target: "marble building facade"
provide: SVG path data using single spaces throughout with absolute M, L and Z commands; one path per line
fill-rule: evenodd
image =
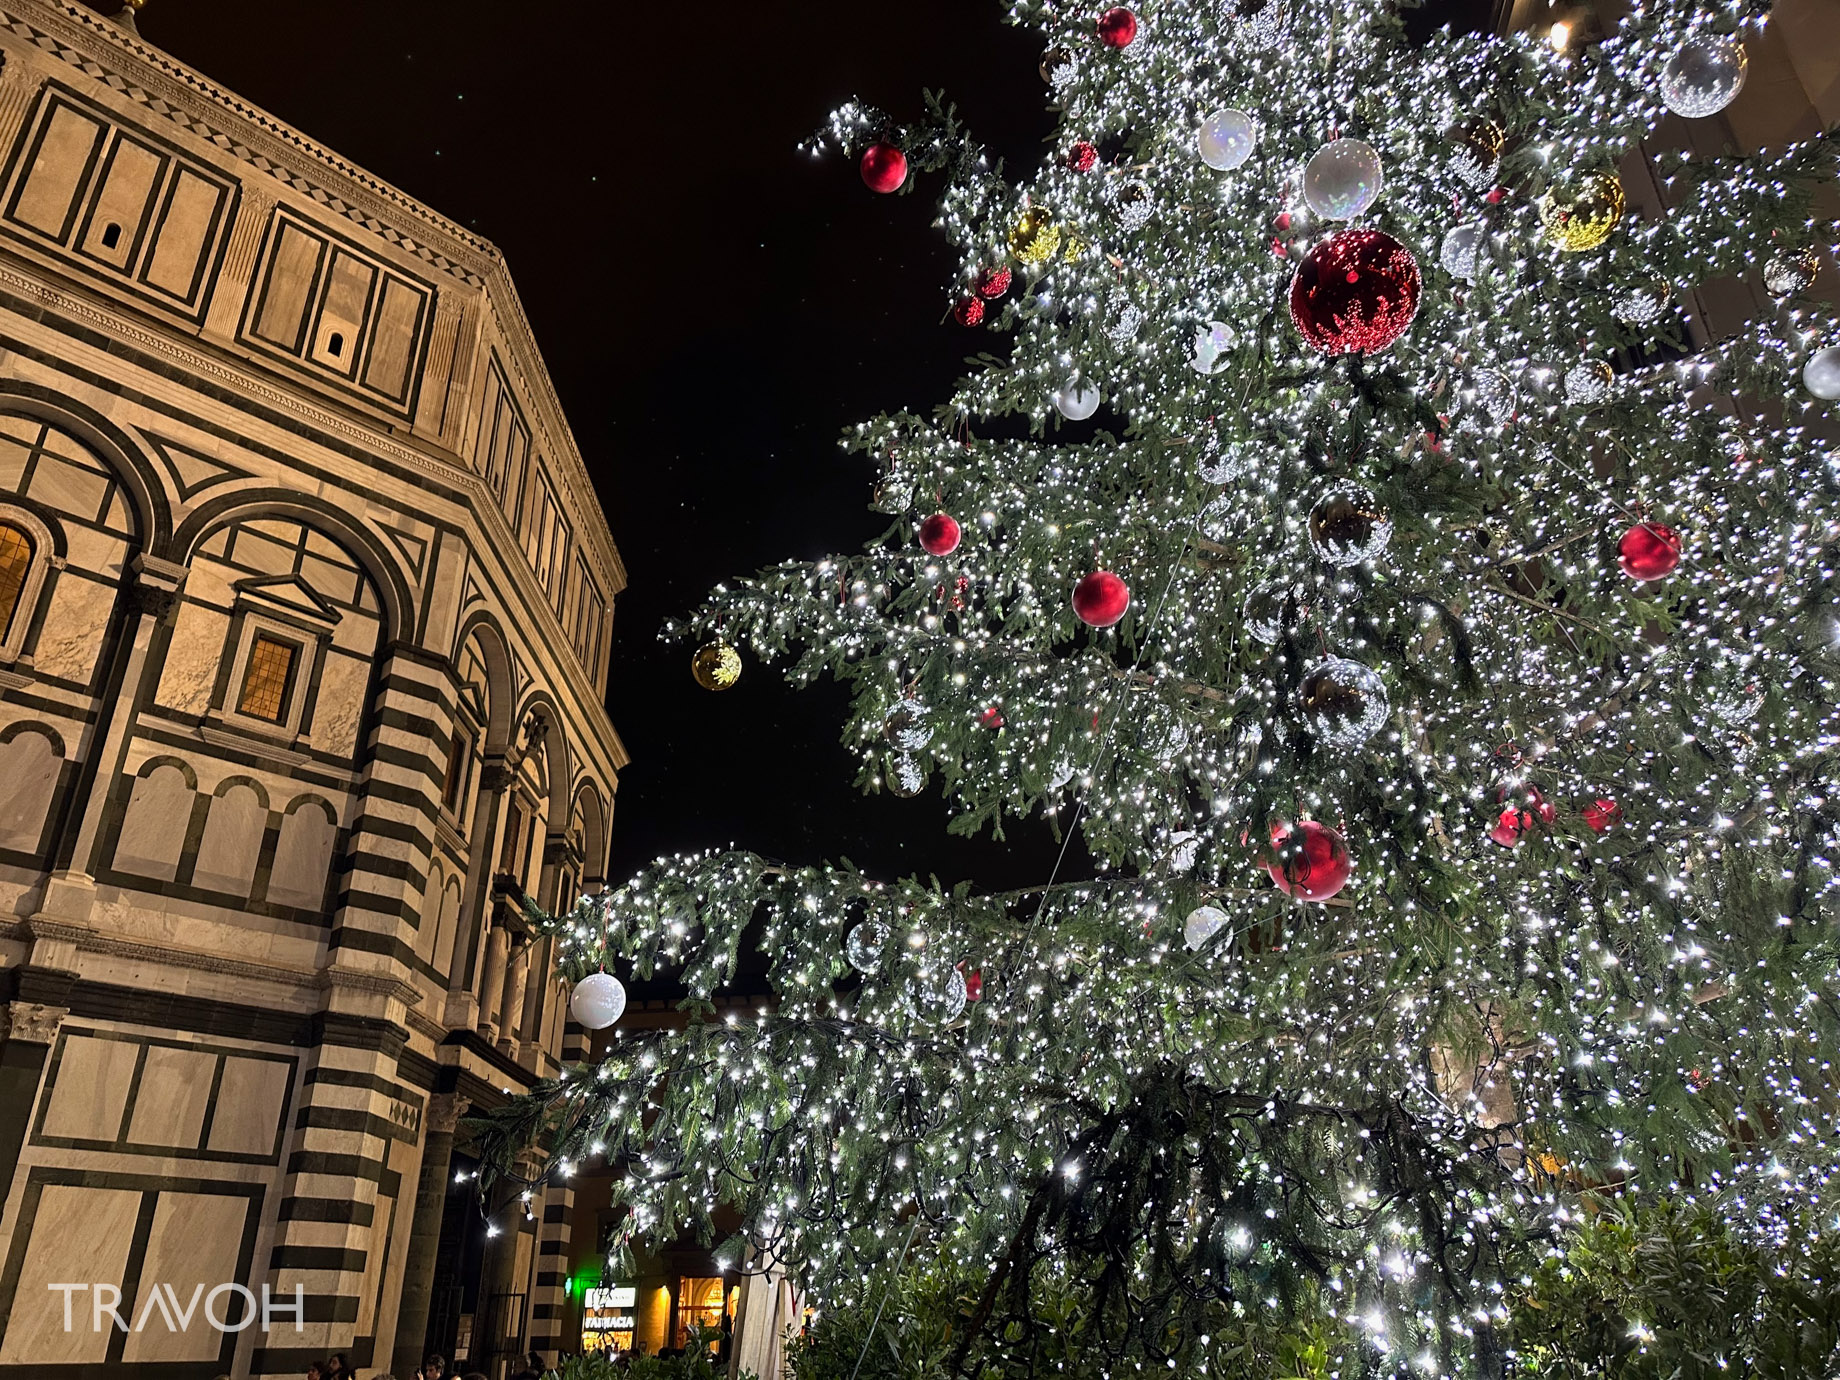
M 86 8 L 40 0 L 0 0 L 0 1376 L 297 1376 L 308 1359 L 346 1350 L 364 1375 L 419 1362 L 430 1320 L 458 1116 L 501 1100 L 585 1048 L 520 902 L 551 906 L 599 883 L 624 747 L 603 710 L 612 609 L 625 573 L 501 258 L 491 246 Z M 571 1197 L 552 1186 L 484 1249 L 503 1338 L 553 1353 L 561 1339 Z M 239 1330 L 171 1325 L 165 1307 L 228 1283 L 300 1309 Z M 95 1307 L 113 1291 L 124 1327 Z M 476 1361 L 495 1340 L 475 1325 Z

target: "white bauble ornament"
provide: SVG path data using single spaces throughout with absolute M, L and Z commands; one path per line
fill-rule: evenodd
M 1663 101 L 1671 111 L 1687 118 L 1703 118 L 1717 113 L 1729 105 L 1742 90 L 1747 72 L 1748 59 L 1742 44 L 1730 38 L 1704 35 L 1686 40 L 1663 67 L 1660 84 Z
M 1197 329 L 1191 365 L 1199 375 L 1210 376 L 1225 368 L 1235 341 L 1234 334 L 1226 324 L 1216 321 Z
M 865 974 L 873 974 L 879 969 L 883 952 L 892 933 L 888 925 L 879 921 L 870 920 L 861 922 L 851 929 L 845 940 L 845 954 L 852 967 Z
M 1815 397 L 1824 401 L 1840 400 L 1840 346 L 1830 346 L 1815 353 L 1806 364 L 1803 375 L 1803 381 L 1807 391 Z
M 1257 143 L 1257 126 L 1252 116 L 1240 109 L 1229 107 L 1214 112 L 1203 122 L 1198 137 L 1198 148 L 1201 159 L 1209 167 L 1218 171 L 1231 171 L 1240 167 L 1249 159 Z
M 1169 870 L 1173 873 L 1182 874 L 1192 870 L 1197 860 L 1200 838 L 1195 832 L 1183 830 L 1170 835 L 1171 850 L 1167 858 Z
M 1334 221 L 1350 220 L 1366 211 L 1377 198 L 1384 184 L 1380 157 L 1372 146 L 1358 139 L 1342 138 L 1324 146 L 1310 159 L 1303 176 L 1303 196 L 1310 209 L 1321 218 Z
M 622 983 L 606 972 L 595 972 L 585 976 L 575 984 L 570 999 L 570 1013 L 574 1020 L 586 1030 L 597 1031 L 614 1025 L 625 1011 L 627 995 Z
M 1094 415 L 1100 406 L 1101 396 L 1097 388 L 1085 381 L 1071 381 L 1052 393 L 1051 397 L 1054 405 L 1065 418 L 1075 421 L 1083 421 Z
M 1458 279 L 1473 282 L 1477 276 L 1485 232 L 1480 224 L 1471 222 L 1458 225 L 1449 230 L 1443 239 L 1440 252 L 1440 260 L 1447 272 Z
M 1225 912 L 1213 906 L 1203 906 L 1190 913 L 1186 918 L 1184 926 L 1184 937 L 1187 948 L 1191 950 L 1199 950 L 1216 934 L 1229 923 L 1229 918 Z

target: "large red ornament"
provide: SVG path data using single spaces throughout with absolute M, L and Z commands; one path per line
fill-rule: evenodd
M 959 300 L 953 309 L 953 317 L 961 326 L 974 327 L 982 323 L 985 317 L 986 309 L 984 301 L 975 296 L 968 296 Z
M 1660 579 L 1672 573 L 1678 566 L 1682 549 L 1682 540 L 1676 531 L 1660 524 L 1642 523 L 1628 530 L 1618 545 L 1620 565 L 1625 574 L 1639 581 Z
M 982 269 L 977 277 L 975 289 L 979 296 L 988 299 L 1001 298 L 1009 289 L 1012 282 L 1012 271 L 1008 266 L 998 265 Z
M 1497 822 L 1488 835 L 1491 841 L 1501 846 L 1510 848 L 1518 846 L 1523 834 L 1532 826 L 1532 817 L 1526 812 L 1510 807 L 1502 811 Z
M 1297 268 L 1290 295 L 1291 319 L 1310 345 L 1328 355 L 1379 353 L 1395 342 L 1415 318 L 1423 284 L 1414 256 L 1394 238 L 1373 229 L 1350 229 L 1337 233 L 1314 248 Z
M 1111 627 L 1121 620 L 1130 605 L 1130 591 L 1124 581 L 1113 572 L 1101 570 L 1088 575 L 1080 581 L 1073 592 L 1072 603 L 1076 615 L 1087 625 L 1102 628 Z
M 1603 834 L 1622 820 L 1622 812 L 1620 805 L 1613 799 L 1600 797 L 1595 799 L 1583 812 L 1585 823 L 1594 833 Z
M 989 705 L 981 713 L 978 720 L 980 725 L 988 729 L 994 730 L 1003 728 L 1006 722 L 999 706 L 995 705 Z
M 1326 901 L 1338 893 L 1347 882 L 1352 872 L 1352 862 L 1347 846 L 1339 833 L 1317 822 L 1305 820 L 1295 826 L 1282 823 L 1272 825 L 1271 842 L 1279 857 L 1265 866 L 1277 887 L 1292 898 L 1315 902 Z
M 962 534 L 960 524 L 952 517 L 943 513 L 937 513 L 925 519 L 919 527 L 919 543 L 928 554 L 938 557 L 948 556 L 958 548 Z
M 1137 35 L 1138 21 L 1133 12 L 1126 7 L 1113 7 L 1103 12 L 1098 18 L 1097 25 L 1098 36 L 1105 45 L 1120 50 L 1129 45 Z
M 905 182 L 908 170 L 907 159 L 902 151 L 890 144 L 877 142 L 866 150 L 859 164 L 863 181 L 874 192 L 888 194 L 897 191 Z

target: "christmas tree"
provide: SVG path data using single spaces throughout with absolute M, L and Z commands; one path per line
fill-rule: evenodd
M 1826 140 L 1753 156 L 1639 155 L 1666 119 L 1710 117 L 1738 94 L 1764 3 L 1646 0 L 1598 42 L 1440 34 L 1417 44 L 1382 0 L 1162 0 L 1137 13 L 1017 0 L 1013 21 L 1039 30 L 1059 135 L 1032 176 L 1008 178 L 933 100 L 912 124 L 859 104 L 837 112 L 819 143 L 850 158 L 871 191 L 932 194 L 964 267 L 943 308 L 985 351 L 936 414 L 880 416 L 846 438 L 879 469 L 874 505 L 894 522 L 866 552 L 777 567 L 722 588 L 681 628 L 706 687 L 731 685 L 747 658 L 849 683 L 865 790 L 944 793 L 963 832 L 1044 816 L 1091 862 L 999 895 L 732 853 L 671 858 L 554 921 L 585 1024 L 618 1016 L 617 972 L 674 972 L 690 994 L 688 1029 L 632 1034 L 495 1123 L 494 1146 L 550 1145 L 557 1173 L 598 1154 L 620 1161 L 628 1235 L 667 1237 L 737 1210 L 731 1265 L 782 1263 L 824 1300 L 859 1300 L 914 1250 L 972 1272 L 961 1345 L 1024 1345 L 1041 1285 L 1079 1292 L 1120 1375 L 1225 1361 L 1234 1323 L 1316 1308 L 1347 1329 L 1341 1373 L 1498 1373 L 1506 1280 L 1594 1200 L 1674 1200 L 1724 1216 L 1765 1248 L 1794 1249 L 1789 1224 L 1833 1219 L 1835 983 L 1836 479 L 1821 432 L 1840 393 L 1840 328 L 1809 291 L 1819 268 L 1815 195 L 1836 173 Z M 1702 282 L 1761 279 L 1775 305 L 1734 335 L 1696 344 L 1681 303 Z M 746 1020 L 712 1006 L 746 944 L 766 953 L 774 1001 Z M 1653 166 L 1655 205 L 1635 208 L 1620 177 Z

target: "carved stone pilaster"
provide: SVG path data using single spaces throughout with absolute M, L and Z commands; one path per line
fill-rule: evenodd
M 135 579 L 129 590 L 130 607 L 137 613 L 148 614 L 162 621 L 169 619 L 177 606 L 190 567 L 143 554 L 136 557 L 132 564 Z
M 481 791 L 497 794 L 505 791 L 515 778 L 515 772 L 502 756 L 486 759 L 481 768 L 479 782 Z
M 68 1008 L 25 1001 L 12 1001 L 0 1010 L 0 1043 L 13 1042 L 48 1045 L 54 1042 L 63 1018 L 68 1014 Z

